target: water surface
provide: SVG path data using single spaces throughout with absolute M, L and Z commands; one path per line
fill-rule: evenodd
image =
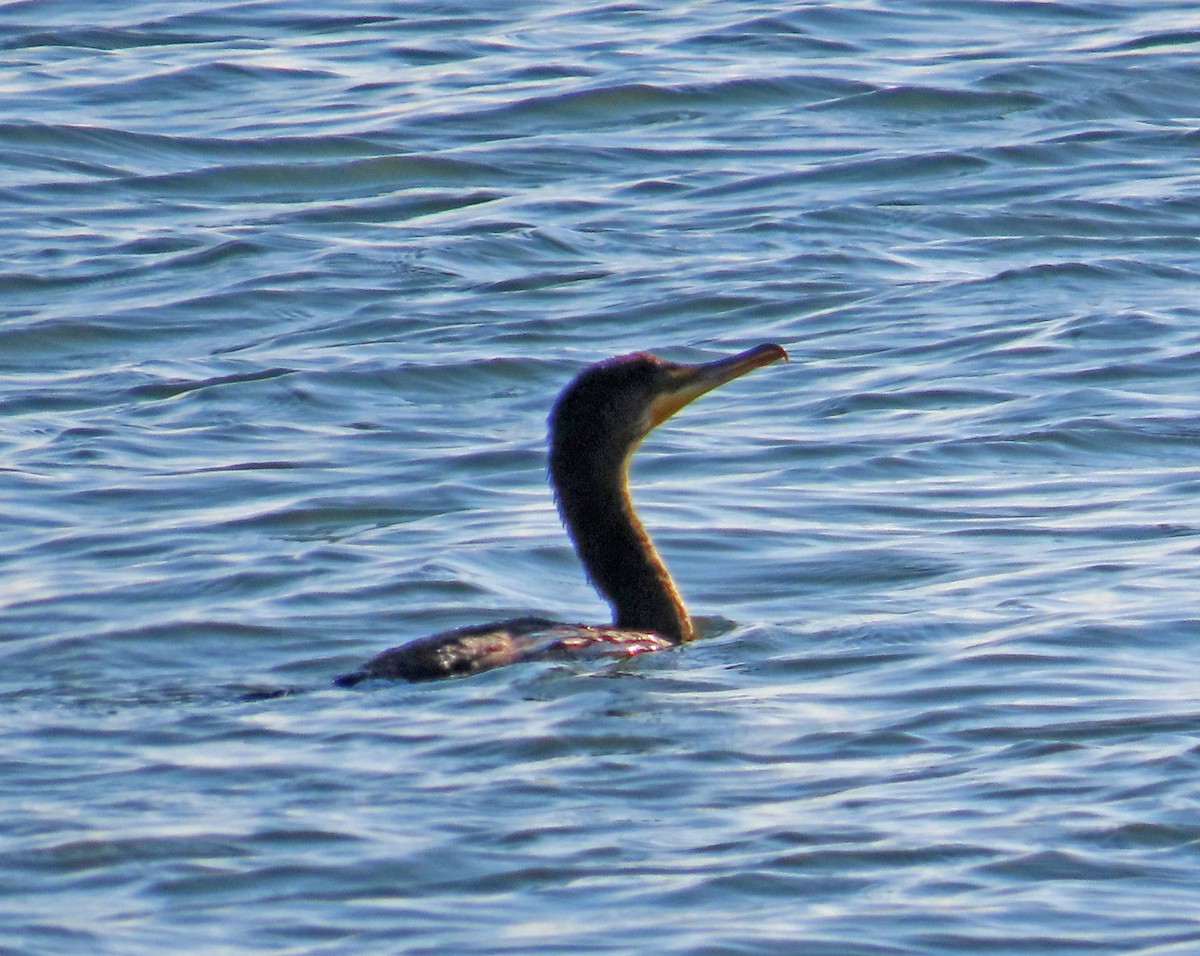
M 1196 679 L 1200 375 L 1197 65 L 1200 13 L 1184 2 L 543 4 L 343 3 L 324 13 L 293 2 L 63 3 L 0 4 L 0 507 L 7 545 L 0 551 L 0 919 L 10 952 L 799 953 L 1184 953 L 1200 948 L 1200 680 Z M 655 434 L 634 464 L 637 501 L 706 636 L 688 647 L 627 662 L 525 665 L 442 684 L 335 690 L 329 679 L 383 647 L 452 626 L 529 613 L 598 623 L 606 617 L 563 536 L 544 479 L 544 417 L 556 393 L 584 363 L 636 348 L 703 360 L 775 340 L 794 356 L 705 398 Z

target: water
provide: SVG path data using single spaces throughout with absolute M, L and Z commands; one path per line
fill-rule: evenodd
M 11 2 L 0 5 L 0 499 L 5 545 L 0 556 L 0 913 L 5 953 L 936 953 L 1180 953 L 1200 951 L 1200 679 L 1195 664 L 1200 472 L 1200 176 L 1197 172 L 1200 12 L 1186 2 L 745 4 L 376 3 L 127 3 Z M 598 623 L 607 613 L 577 567 L 544 487 L 543 420 L 555 392 L 586 362 L 636 348 L 696 361 L 777 340 L 794 356 L 705 398 L 652 436 L 634 467 L 639 505 L 707 636 L 688 647 L 619 664 L 522 665 L 457 682 L 342 692 L 329 679 L 382 648 L 443 628 L 527 613 Z

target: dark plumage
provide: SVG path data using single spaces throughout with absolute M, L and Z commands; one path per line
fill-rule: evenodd
M 550 415 L 549 476 L 562 519 L 591 581 L 614 608 L 613 626 L 570 625 L 532 617 L 461 628 L 417 640 L 377 655 L 357 670 L 336 678 L 337 685 L 349 687 L 373 677 L 419 681 L 469 674 L 520 660 L 595 653 L 628 655 L 672 646 L 694 637 L 691 619 L 667 570 L 636 515 L 627 489 L 628 460 L 649 431 L 703 393 L 762 366 L 788 357 L 782 347 L 768 343 L 727 359 L 695 365 L 666 362 L 644 352 L 626 355 L 589 366 L 561 393 Z

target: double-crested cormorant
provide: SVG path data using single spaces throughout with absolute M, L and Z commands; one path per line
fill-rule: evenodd
M 788 357 L 780 345 L 764 344 L 732 357 L 704 364 L 673 364 L 646 353 L 633 353 L 588 366 L 560 395 L 550 416 L 549 475 L 562 519 L 591 581 L 614 608 L 614 624 L 606 626 L 571 625 L 530 617 L 450 630 L 385 651 L 334 682 L 346 688 L 372 678 L 418 681 L 465 675 L 520 660 L 592 654 L 623 656 L 675 646 L 694 637 L 692 622 L 670 575 L 636 515 L 628 490 L 627 474 L 629 458 L 649 431 L 699 396 L 756 368 Z

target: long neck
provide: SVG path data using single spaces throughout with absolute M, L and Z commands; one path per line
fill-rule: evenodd
M 551 476 L 560 512 L 590 579 L 613 607 L 616 627 L 649 631 L 676 642 L 691 640 L 693 633 L 691 620 L 671 577 L 636 514 L 628 492 L 627 471 L 628 456 L 615 461 L 565 460 L 561 452 L 551 458 Z

